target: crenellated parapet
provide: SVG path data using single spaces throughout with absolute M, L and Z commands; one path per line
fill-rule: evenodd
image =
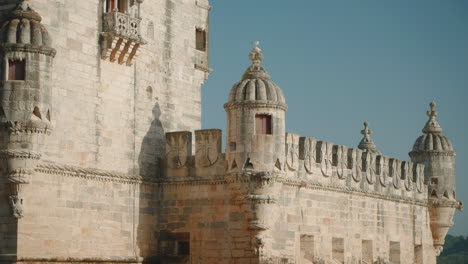
M 427 186 L 424 182 L 424 165 L 392 158 L 369 151 L 364 151 L 358 148 L 350 148 L 325 141 L 318 141 L 313 138 L 301 137 L 295 134 L 286 133 L 286 156 L 285 179 L 290 182 L 297 182 L 303 185 L 316 185 L 334 187 L 360 191 L 392 197 L 414 198 L 423 201 L 426 197 Z
M 53 59 L 56 52 L 52 45 L 51 39 L 44 25 L 41 24 L 42 17 L 33 10 L 27 1 L 21 1 L 8 15 L 1 28 L 0 41 L 0 55 L 2 59 L 2 77 L 0 83 L 0 157 L 2 174 L 6 176 L 9 187 L 9 199 L 13 216 L 17 218 L 24 217 L 24 202 L 22 196 L 23 188 L 29 183 L 29 179 L 33 175 L 47 137 L 51 134 L 53 128 L 52 123 L 52 88 L 50 82 Z
M 164 177 L 160 180 L 165 181 L 209 180 L 218 179 L 222 179 L 226 169 L 225 153 L 221 153 L 221 145 L 222 131 L 218 129 L 208 129 L 206 130 L 199 130 L 195 131 L 195 153 L 192 152 L 192 132 L 187 131 L 166 133 L 166 156 L 165 160 Z

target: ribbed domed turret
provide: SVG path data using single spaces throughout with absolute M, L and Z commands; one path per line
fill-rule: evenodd
M 448 151 L 452 152 L 453 148 L 452 144 L 449 139 L 445 136 L 441 134 L 442 129 L 435 117 L 439 114 L 435 109 L 436 104 L 433 102 L 430 104 L 431 110 L 427 111 L 427 115 L 430 117 L 426 124 L 422 131 L 423 131 L 424 135 L 420 136 L 416 141 L 413 147 L 413 151 L 417 152 L 420 151 Z
M 273 103 L 286 108 L 285 98 L 280 87 L 270 80 L 270 76 L 260 64 L 263 59 L 263 55 L 259 47 L 255 47 L 249 55 L 252 64 L 243 75 L 241 80 L 232 87 L 227 104 L 234 103 L 245 103 L 249 102 L 258 103 Z
M 16 46 L 21 46 L 21 44 L 39 47 L 48 50 L 51 46 L 51 40 L 45 27 L 40 23 L 42 19 L 40 15 L 32 9 L 27 1 L 23 1 L 22 3 L 18 4 L 14 10 L 12 10 L 8 16 L 6 21 L 2 24 L 1 29 L 0 41 L 3 46 L 12 46 L 12 44 L 16 44 Z
M 374 142 L 370 136 L 373 132 L 369 129 L 367 120 L 364 123 L 364 128 L 365 129 L 361 130 L 361 135 L 362 133 L 363 137 L 358 146 L 358 148 L 363 150 L 378 154 L 382 154 L 378 151 L 376 146 Z

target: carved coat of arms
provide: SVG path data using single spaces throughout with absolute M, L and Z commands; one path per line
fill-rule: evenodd
M 356 182 L 360 182 L 362 178 L 362 150 L 358 149 L 352 149 L 351 154 L 351 161 L 353 162 L 352 167 L 352 177 Z
M 392 172 L 391 172 L 393 180 L 393 184 L 396 189 L 400 189 L 401 185 L 401 161 L 397 159 L 391 159 L 391 167 L 390 167 Z
M 380 184 L 384 187 L 388 186 L 387 185 L 387 181 L 389 174 L 389 168 L 388 157 L 384 156 L 379 156 L 378 158 L 378 162 L 377 164 L 379 172 L 379 178 Z
M 167 163 L 168 167 L 173 169 L 180 168 L 186 166 L 188 159 L 188 157 L 191 153 L 191 132 L 175 132 L 173 133 L 166 133 L 166 155 Z
M 196 151 L 195 160 L 196 166 L 207 167 L 211 166 L 217 162 L 219 154 L 221 151 L 221 130 L 215 129 L 208 130 L 201 130 L 195 131 L 196 145 Z
M 422 164 L 415 164 L 414 170 L 415 174 L 415 179 L 414 179 L 417 191 L 420 193 L 424 192 L 423 191 L 424 179 L 424 165 Z
M 335 147 L 335 148 L 337 160 L 337 174 L 340 179 L 345 179 L 347 175 L 346 176 L 346 171 L 348 167 L 348 147 L 339 145 Z

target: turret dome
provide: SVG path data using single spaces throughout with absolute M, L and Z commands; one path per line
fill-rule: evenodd
M 242 77 L 242 80 L 236 83 L 232 88 L 226 106 L 239 103 L 257 103 L 274 104 L 285 109 L 287 108 L 284 95 L 280 87 L 270 80 L 270 76 L 268 73 L 260 64 L 263 59 L 263 55 L 260 48 L 256 46 L 249 55 L 250 60 L 252 61 L 252 65 L 246 70 Z
M 45 51 L 54 51 L 50 48 L 51 46 L 52 42 L 48 32 L 44 25 L 40 24 L 42 19 L 40 15 L 30 7 L 28 1 L 23 1 L 16 6 L 9 14 L 6 20 L 2 23 L 0 31 L 0 41 L 4 48 L 15 46 L 17 48 L 38 48 Z
M 413 152 L 428 151 L 437 151 L 454 152 L 452 144 L 449 139 L 445 136 L 441 134 L 442 129 L 435 117 L 439 114 L 435 109 L 436 103 L 432 101 L 430 105 L 431 109 L 427 113 L 429 119 L 426 124 L 422 131 L 424 134 L 417 139 L 413 147 Z

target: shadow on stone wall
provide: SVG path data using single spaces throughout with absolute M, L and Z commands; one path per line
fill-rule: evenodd
M 139 256 L 143 257 L 143 262 L 148 263 L 156 263 L 158 234 L 159 200 L 159 190 L 157 184 L 140 184 L 139 189 L 139 205 L 138 224 L 136 232 L 136 245 L 139 250 Z M 165 149 L 165 133 L 160 120 L 161 112 L 159 104 L 157 102 L 152 110 L 153 118 L 149 130 L 143 138 L 138 160 L 139 170 L 139 174 L 154 181 L 158 179 L 162 174 L 162 160 Z
M 160 107 L 158 103 L 156 103 L 152 111 L 153 116 L 153 120 L 148 131 L 144 137 L 142 141 L 141 148 L 138 159 L 139 170 L 139 174 L 146 177 L 159 177 L 160 158 L 164 155 L 165 141 L 165 133 L 160 120 L 161 112 Z
M 1 172 L 0 189 L 0 263 L 12 263 L 16 260 L 17 252 L 17 248 L 18 238 L 17 234 L 18 228 L 18 220 L 12 215 L 9 204 L 9 194 L 7 189 L 6 174 L 5 172 Z

